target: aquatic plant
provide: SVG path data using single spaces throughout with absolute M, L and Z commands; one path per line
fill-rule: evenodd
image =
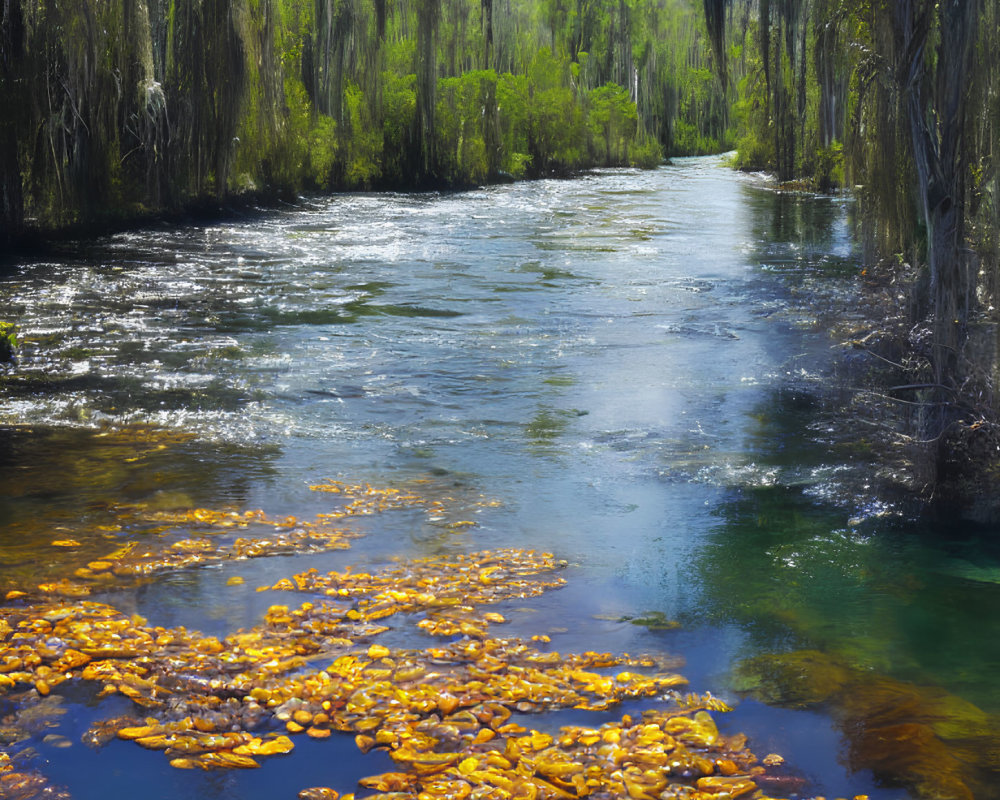
M 14 361 L 17 344 L 16 329 L 13 323 L 0 321 L 0 363 Z

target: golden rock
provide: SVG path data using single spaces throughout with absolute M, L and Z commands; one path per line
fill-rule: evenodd
M 299 800 L 339 800 L 340 796 L 336 790 L 326 787 L 310 787 L 299 792 L 297 796 Z
M 299 708 L 292 713 L 292 719 L 297 723 L 304 726 L 310 724 L 313 718 L 313 714 L 308 710 Z
M 713 776 L 700 778 L 695 782 L 698 789 L 705 792 L 735 798 L 756 791 L 757 787 L 753 780 L 747 777 L 740 777 Z

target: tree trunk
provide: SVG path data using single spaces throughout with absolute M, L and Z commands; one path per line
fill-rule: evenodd
M 25 27 L 20 0 L 0 0 L 0 104 L 5 110 L 0 121 L 0 244 L 15 237 L 20 233 L 24 215 L 24 206 L 21 173 L 18 161 L 20 120 L 24 114 L 25 106 L 21 97 L 19 75 L 24 54 Z
M 927 254 L 930 279 L 930 299 L 933 312 L 933 365 L 937 384 L 957 389 L 963 378 L 960 355 L 967 333 L 968 318 L 973 300 L 974 286 L 969 263 L 964 251 L 965 218 L 964 211 L 965 164 L 962 143 L 966 119 L 966 88 L 968 84 L 979 0 L 948 0 L 938 3 L 905 1 L 894 4 L 894 20 L 904 55 L 900 68 L 919 186 L 919 199 L 927 231 Z M 939 42 L 934 75 L 927 74 L 925 54 L 935 12 L 938 16 Z
M 435 118 L 437 73 L 436 50 L 436 39 L 441 0 L 417 0 L 416 95 L 416 131 L 417 157 L 416 174 L 419 181 L 424 182 L 430 179 L 437 165 L 435 139 L 436 133 Z
M 494 68 L 493 59 L 493 0 L 481 0 L 482 25 L 483 35 L 483 56 L 482 69 L 488 70 Z

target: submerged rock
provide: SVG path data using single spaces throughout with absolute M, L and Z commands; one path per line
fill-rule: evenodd
M 298 742 L 352 734 L 360 753 L 381 749 L 393 762 L 394 770 L 362 779 L 359 785 L 399 798 L 467 797 L 617 800 L 764 798 L 765 785 L 790 786 L 775 755 L 760 764 L 743 735 L 724 735 L 712 714 L 731 710 L 714 696 L 679 692 L 686 680 L 673 672 L 670 658 L 602 652 L 558 653 L 545 633 L 525 639 L 493 635 L 493 627 L 508 623 L 496 604 L 513 604 L 565 586 L 565 562 L 544 551 L 504 549 L 396 560 L 370 571 L 350 567 L 326 572 L 310 568 L 257 589 L 284 593 L 300 602 L 271 605 L 257 624 L 220 638 L 181 627 L 167 628 L 88 597 L 92 589 L 129 585 L 160 574 L 226 561 L 348 548 L 354 533 L 342 526 L 347 518 L 393 510 L 421 510 L 433 522 L 469 527 L 466 521 L 449 522 L 444 502 L 399 490 L 329 481 L 310 488 L 336 496 L 334 510 L 308 522 L 291 516 L 273 520 L 261 511 L 131 509 L 134 520 L 173 532 L 152 542 L 129 541 L 110 552 L 82 554 L 73 582 L 64 577 L 6 595 L 11 604 L 0 607 L 0 686 L 13 712 L 0 719 L 0 753 L 34 737 L 51 752 L 73 743 L 53 731 L 65 709 L 54 687 L 89 685 L 99 699 L 115 695 L 132 703 L 132 713 L 93 723 L 80 741 L 97 749 L 115 738 L 162 753 L 172 767 L 185 770 L 254 769 L 270 758 L 291 757 Z M 529 729 L 523 716 L 569 709 L 606 713 L 627 703 L 637 710 L 596 727 L 564 726 L 557 732 Z M 0 767 L 0 796 L 23 800 L 62 795 L 38 776 Z M 407 650 L 374 638 L 390 630 L 389 622 L 439 639 Z M 802 702 L 819 702 L 853 680 L 849 671 L 831 669 L 823 689 L 799 690 Z M 821 654 L 784 666 L 789 675 L 820 675 Z M 331 800 L 338 791 L 322 786 L 302 789 L 301 798 Z M 634 622 L 652 628 L 671 621 L 654 613 Z M 772 689 L 794 683 L 778 671 L 768 679 Z
M 14 324 L 0 321 L 0 363 L 11 363 L 15 361 L 15 357 L 17 344 L 17 339 Z
M 803 650 L 784 654 L 762 656 L 746 660 L 739 665 L 735 675 L 735 687 L 737 691 L 746 692 L 765 703 L 787 707 L 802 708 L 822 703 L 843 689 L 851 680 L 851 670 L 835 662 L 820 651 Z
M 906 787 L 922 800 L 992 800 L 1000 796 L 1000 723 L 976 706 L 937 687 L 924 687 L 858 669 L 818 651 L 805 650 L 796 652 L 761 656 L 746 660 L 739 666 L 735 678 L 736 688 L 768 704 L 794 708 L 825 707 L 837 721 L 848 741 L 850 766 L 856 770 L 870 770 L 881 778 Z

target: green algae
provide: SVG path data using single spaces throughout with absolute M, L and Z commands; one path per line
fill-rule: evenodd
M 1000 720 L 965 700 L 938 687 L 922 686 L 852 666 L 820 651 L 808 650 L 754 657 L 741 662 L 734 672 L 734 688 L 768 704 L 796 708 L 825 708 L 834 718 L 847 739 L 852 770 L 870 769 L 888 782 L 905 786 L 922 800 L 986 800 L 1000 796 L 1000 732 Z

